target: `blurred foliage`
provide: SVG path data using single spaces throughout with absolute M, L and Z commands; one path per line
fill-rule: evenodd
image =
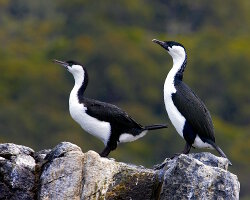
M 37 150 L 45 148 L 51 148 L 59 142 L 66 140 L 76 143 L 85 151 L 92 149 L 100 152 L 104 145 L 95 138 L 83 131 L 70 117 L 68 111 L 68 96 L 73 84 L 73 77 L 50 61 L 54 58 L 65 60 L 78 60 L 86 65 L 90 78 L 90 83 L 86 92 L 86 96 L 117 104 L 125 110 L 142 124 L 161 123 L 169 122 L 165 109 L 163 99 L 163 86 L 164 80 L 172 65 L 172 61 L 169 55 L 161 48 L 150 41 L 154 38 L 178 41 L 185 45 L 188 55 L 188 63 L 184 79 L 205 102 L 213 117 L 216 133 L 217 142 L 229 157 L 233 164 L 231 171 L 238 175 L 241 183 L 241 196 L 246 198 L 250 197 L 249 188 L 250 141 L 249 137 L 250 125 L 250 95 L 249 91 L 250 81 L 250 35 L 250 1 L 240 0 L 217 1 L 213 0 L 189 1 L 159 0 L 155 1 L 143 0 L 108 0 L 104 1 L 76 0 L 68 1 L 64 0 L 44 1 L 22 0 L 0 0 L 0 112 L 0 142 L 11 142 L 30 146 Z M 182 150 L 184 143 L 170 124 L 169 129 L 150 133 L 140 140 L 127 144 L 122 144 L 110 155 L 118 160 L 149 166 L 161 162 L 164 158 Z

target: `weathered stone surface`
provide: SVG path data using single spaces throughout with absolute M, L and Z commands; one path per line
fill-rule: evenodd
M 49 149 L 45 149 L 34 153 L 34 157 L 36 161 L 36 162 L 42 165 L 43 162 L 45 162 L 45 157 L 52 151 Z
M 35 168 L 36 164 L 34 159 L 31 155 L 35 152 L 30 148 L 18 145 L 7 143 L 9 144 L 0 144 L 0 199 L 24 199 L 22 200 L 34 199 L 35 195 L 34 193 L 35 187 Z
M 152 199 L 156 196 L 155 192 L 159 184 L 159 178 L 157 173 L 153 170 L 117 162 L 104 158 L 100 158 L 99 154 L 92 151 L 85 154 L 84 162 L 83 179 L 84 183 L 83 187 L 82 198 L 80 199 Z
M 198 160 L 204 164 L 208 166 L 215 167 L 219 167 L 219 168 L 227 170 L 228 168 L 229 162 L 226 158 L 220 157 L 218 157 L 210 153 L 206 152 L 201 152 L 203 153 L 188 154 L 187 156 L 191 158 L 191 159 L 195 158 L 194 159 Z
M 177 157 L 172 160 L 167 160 L 164 169 L 161 170 L 161 173 L 164 174 L 164 178 L 160 196 L 160 199 L 239 199 L 239 192 L 240 186 L 237 178 L 238 177 L 225 170 L 228 166 L 228 161 L 223 158 L 219 158 L 209 153 L 201 153 L 199 154 L 181 155 Z
M 0 144 L 0 156 L 2 157 L 11 156 L 15 156 L 23 154 L 30 155 L 31 155 L 35 152 L 31 148 L 19 145 L 18 145 L 11 143 L 8 143 L 4 144 Z
M 185 155 L 181 155 L 171 160 L 167 158 L 164 162 L 165 166 L 159 170 L 148 169 L 141 167 L 118 162 L 106 158 L 102 158 L 93 150 L 83 154 L 79 146 L 66 142 L 62 142 L 51 150 L 43 150 L 36 153 L 30 148 L 12 144 L 0 144 L 0 199 L 40 199 L 44 200 L 55 199 L 134 199 L 154 199 L 239 199 L 239 193 L 240 185 L 236 176 L 227 171 L 228 165 L 228 161 L 223 158 L 217 157 L 210 153 L 201 153 Z
M 67 142 L 63 142 L 56 146 L 45 158 L 45 164 L 43 164 L 42 171 L 40 178 L 40 182 L 39 199 L 45 199 L 43 200 L 54 199 L 80 199 L 82 189 L 83 167 L 83 159 L 84 155 L 79 147 Z

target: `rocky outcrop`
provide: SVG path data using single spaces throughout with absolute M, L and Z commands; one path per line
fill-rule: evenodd
M 0 144 L 0 199 L 73 199 L 144 199 L 142 200 L 151 199 L 239 199 L 239 195 L 240 185 L 236 176 L 227 171 L 228 163 L 226 159 L 215 156 L 209 153 L 202 153 L 186 155 L 181 155 L 173 159 L 166 159 L 163 164 L 155 167 L 161 169 L 150 169 L 114 161 L 113 159 L 102 158 L 97 154 L 93 150 L 83 154 L 79 146 L 66 142 L 58 144 L 53 150 L 45 150 L 35 153 L 31 148 L 13 144 Z
M 219 158 L 209 153 L 198 153 L 200 154 L 181 155 L 173 160 L 167 160 L 165 170 L 162 171 L 164 177 L 161 192 L 160 199 L 183 199 L 183 194 L 185 194 L 184 199 L 239 199 L 239 192 L 240 186 L 237 178 L 238 177 L 227 171 L 228 165 L 228 161 L 223 158 Z M 175 198 L 168 198 L 173 197 Z

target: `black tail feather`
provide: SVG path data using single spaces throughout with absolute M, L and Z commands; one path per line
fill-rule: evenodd
M 220 155 L 228 160 L 230 166 L 232 166 L 232 164 L 230 160 L 229 160 L 225 154 L 220 148 L 220 147 L 216 145 L 213 141 L 208 141 L 208 143 L 214 147 L 214 148 Z
M 153 125 L 149 125 L 144 127 L 145 130 L 153 130 L 166 128 L 169 127 L 165 124 L 155 124 Z

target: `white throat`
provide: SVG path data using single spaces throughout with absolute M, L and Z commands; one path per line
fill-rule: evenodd
M 78 86 L 80 88 L 84 80 L 85 74 L 86 73 L 82 70 L 80 70 L 76 72 L 72 70 L 69 70 L 72 74 L 74 78 L 75 82 L 75 87 Z
M 69 101 L 69 106 L 71 106 L 73 102 L 76 103 L 74 102 L 78 102 L 78 92 L 83 83 L 84 79 L 84 76 L 80 76 L 76 75 L 76 77 L 74 74 L 75 83 L 73 89 L 71 91 Z
M 165 92 L 165 89 L 171 91 L 171 93 L 175 93 L 174 82 L 175 75 L 177 74 L 177 73 L 181 68 L 184 62 L 186 57 L 186 53 L 184 49 L 184 48 L 178 46 L 174 46 L 171 48 L 169 48 L 169 52 L 168 52 L 171 56 L 173 60 L 173 66 L 171 70 L 169 72 L 165 81 L 164 90 Z
M 81 66 L 77 65 L 73 65 L 72 67 L 67 70 L 73 75 L 75 83 L 73 88 L 70 94 L 69 105 L 72 105 L 73 102 L 78 102 L 78 92 L 82 85 L 84 81 L 85 73 Z
M 173 60 L 173 66 L 166 78 L 164 86 L 164 99 L 166 110 L 171 121 L 174 126 L 179 134 L 183 137 L 182 132 L 185 123 L 185 119 L 179 112 L 176 108 L 173 102 L 172 98 L 172 94 L 177 92 L 174 84 L 174 80 L 177 73 L 181 68 L 185 60 L 186 54 L 184 49 L 180 47 L 173 47 L 175 48 L 170 48 L 169 54 L 172 56 Z

